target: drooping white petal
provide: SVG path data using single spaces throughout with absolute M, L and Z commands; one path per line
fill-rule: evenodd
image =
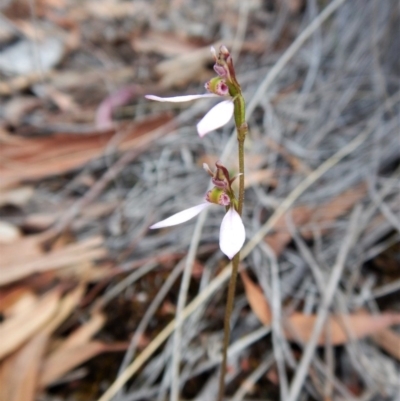
M 219 103 L 210 110 L 197 125 L 197 130 L 200 137 L 202 137 L 208 133 L 221 127 L 228 123 L 231 118 L 232 118 L 234 110 L 234 106 L 232 100 L 227 100 Z
M 161 97 L 153 95 L 145 95 L 146 98 L 152 100 L 162 102 L 174 102 L 178 103 L 181 102 L 185 102 L 202 98 L 220 97 L 218 95 L 210 93 L 205 93 L 207 94 L 188 95 L 171 97 Z
M 219 242 L 221 251 L 230 259 L 231 259 L 239 252 L 243 245 L 245 240 L 245 229 L 242 220 L 240 216 L 232 206 L 225 215 L 222 221 L 220 229 L 220 235 Z
M 156 229 L 171 226 L 177 225 L 185 222 L 191 219 L 197 215 L 206 208 L 210 206 L 210 203 L 203 203 L 196 206 L 184 210 L 173 215 L 168 218 L 157 223 L 156 223 L 148 228 L 152 229 Z

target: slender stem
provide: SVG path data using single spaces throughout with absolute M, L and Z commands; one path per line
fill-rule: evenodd
M 227 353 L 230 340 L 230 321 L 233 309 L 237 277 L 239 268 L 240 252 L 238 252 L 234 257 L 232 261 L 232 271 L 229 284 L 228 291 L 224 322 L 224 332 L 223 349 L 222 354 L 223 354 L 220 372 L 219 389 L 217 401 L 222 401 L 225 393 L 225 379 L 227 368 Z M 243 121 L 237 125 L 238 143 L 239 173 L 240 173 L 239 182 L 238 211 L 239 215 L 242 214 L 244 199 L 244 141 L 248 131 L 247 124 Z M 243 118 L 244 120 L 244 109 L 243 111 Z
M 232 261 L 232 271 L 229 284 L 228 291 L 224 322 L 224 329 L 223 352 L 223 358 L 221 364 L 219 383 L 218 401 L 222 401 L 224 396 L 225 390 L 225 379 L 227 368 L 227 352 L 230 340 L 230 320 L 232 313 L 234 302 L 236 283 L 238 270 L 239 266 L 240 256 L 240 251 L 234 257 Z

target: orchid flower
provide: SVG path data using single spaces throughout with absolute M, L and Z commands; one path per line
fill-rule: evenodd
M 205 88 L 210 93 L 169 97 L 161 97 L 153 95 L 144 96 L 148 99 L 161 102 L 185 102 L 203 98 L 218 97 L 226 97 L 227 99 L 219 103 L 209 110 L 205 116 L 200 121 L 197 125 L 197 131 L 200 137 L 202 137 L 211 132 L 227 124 L 234 114 L 234 97 L 231 93 L 231 88 L 230 81 L 233 73 L 216 64 L 214 67 L 219 76 L 215 77 L 205 84 Z M 212 46 L 211 51 L 215 59 L 217 58 L 215 50 Z
M 220 164 L 216 163 L 217 169 L 213 174 L 206 164 L 203 165 L 207 172 L 212 175 L 215 187 L 207 192 L 205 199 L 207 201 L 200 204 L 177 213 L 151 226 L 150 229 L 157 229 L 177 225 L 185 222 L 191 219 L 213 204 L 217 204 L 228 208 L 220 226 L 219 243 L 221 250 L 230 260 L 239 252 L 243 245 L 245 240 L 245 229 L 241 218 L 235 207 L 236 202 L 231 186 L 236 177 L 230 180 L 228 170 Z

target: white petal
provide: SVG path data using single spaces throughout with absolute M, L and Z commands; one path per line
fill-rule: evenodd
M 185 222 L 191 219 L 197 215 L 206 208 L 210 206 L 210 203 L 202 203 L 202 204 L 195 206 L 177 213 L 164 220 L 161 221 L 149 227 L 151 229 L 156 229 L 171 226 L 177 225 Z
M 228 123 L 233 115 L 234 110 L 234 106 L 232 100 L 227 100 L 218 104 L 211 109 L 203 118 L 197 125 L 198 134 L 202 137 L 208 133 L 221 127 Z
M 162 102 L 176 102 L 176 103 L 180 102 L 184 102 L 198 99 L 202 98 L 219 97 L 221 97 L 219 95 L 208 93 L 204 94 L 192 95 L 179 96 L 171 97 L 160 97 L 153 95 L 145 95 L 146 98 L 152 100 Z
M 227 257 L 231 259 L 239 252 L 243 245 L 245 240 L 245 229 L 241 217 L 232 206 L 225 215 L 222 221 L 220 229 L 220 249 Z

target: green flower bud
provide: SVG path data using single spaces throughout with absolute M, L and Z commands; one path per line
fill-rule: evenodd
M 206 90 L 212 93 L 216 94 L 220 96 L 225 96 L 229 95 L 229 90 L 228 85 L 227 85 L 225 80 L 220 77 L 214 77 L 214 78 L 207 82 L 205 85 Z
M 206 195 L 206 199 L 208 202 L 223 206 L 228 206 L 231 202 L 230 198 L 229 197 L 222 188 L 215 187 L 208 191 Z

